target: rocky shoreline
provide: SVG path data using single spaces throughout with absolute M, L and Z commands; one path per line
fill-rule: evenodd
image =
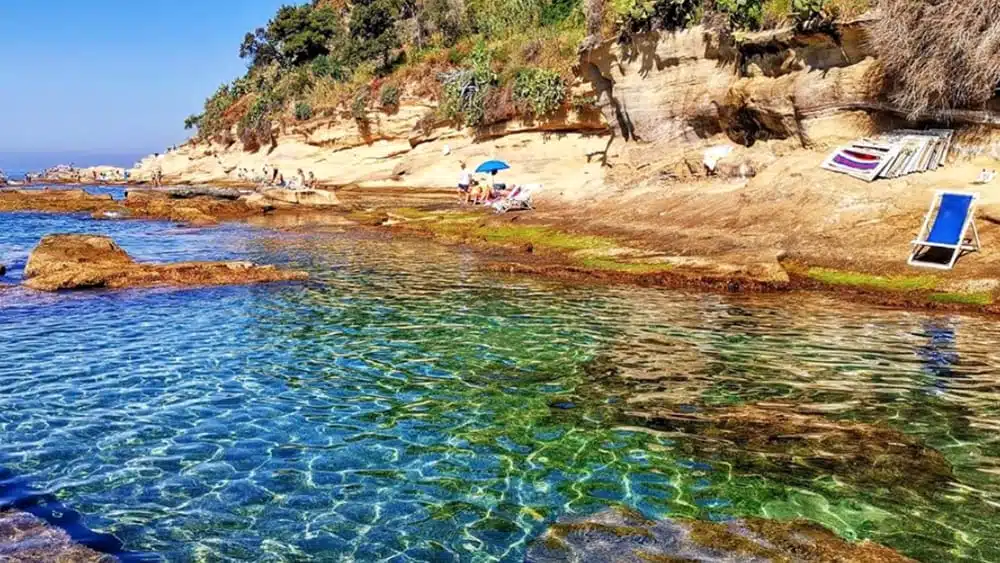
M 768 257 L 753 253 L 696 256 L 670 255 L 650 249 L 647 241 L 633 239 L 615 230 L 564 218 L 565 209 L 499 216 L 478 209 L 456 207 L 453 194 L 445 191 L 362 189 L 292 191 L 276 189 L 255 192 L 224 188 L 182 188 L 167 190 L 131 189 L 121 202 L 106 195 L 92 195 L 81 189 L 0 190 L 0 211 L 34 211 L 89 214 L 99 220 L 146 219 L 174 221 L 191 226 L 209 226 L 224 221 L 251 220 L 275 227 L 308 229 L 310 224 L 335 219 L 355 228 L 386 230 L 396 236 L 430 237 L 443 243 L 478 247 L 492 259 L 485 267 L 496 272 L 546 276 L 580 282 L 619 283 L 720 292 L 822 292 L 872 304 L 897 307 L 999 313 L 1000 280 L 949 273 L 945 275 L 885 272 L 882 264 L 854 269 L 827 268 L 809 259 L 780 253 Z M 299 225 L 298 216 L 311 217 Z

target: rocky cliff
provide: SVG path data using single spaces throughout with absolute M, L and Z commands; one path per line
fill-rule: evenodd
M 507 181 L 545 183 L 546 193 L 572 200 L 633 185 L 639 180 L 700 174 L 700 153 L 706 146 L 725 143 L 736 148 L 731 158 L 741 162 L 736 172 L 751 175 L 793 149 L 825 147 L 897 124 L 892 108 L 878 102 L 876 60 L 867 46 L 865 19 L 807 33 L 788 29 L 736 36 L 700 26 L 680 32 L 660 32 L 636 35 L 626 42 L 608 41 L 581 54 L 573 93 L 594 103 L 575 110 L 567 109 L 542 121 L 513 121 L 475 130 L 458 128 L 433 117 L 435 104 L 425 99 L 405 98 L 394 113 L 372 113 L 360 122 L 351 118 L 322 118 L 276 130 L 274 145 L 255 152 L 245 152 L 238 141 L 228 146 L 193 141 L 170 153 L 145 159 L 131 175 L 137 181 L 148 181 L 160 169 L 167 183 L 249 183 L 275 166 L 287 180 L 312 171 L 320 184 L 338 185 L 452 188 L 457 178 L 460 164 L 498 157 L 510 161 L 514 169 L 504 175 Z M 956 118 L 986 124 L 1000 121 L 991 112 L 968 112 Z

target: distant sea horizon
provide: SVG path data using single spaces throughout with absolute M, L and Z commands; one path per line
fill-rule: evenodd
M 20 179 L 28 172 L 39 172 L 51 167 L 62 164 L 80 167 L 86 167 L 100 165 L 109 165 L 130 168 L 137 162 L 154 151 L 97 151 L 93 152 L 79 151 L 27 152 L 0 151 L 0 168 L 10 179 Z

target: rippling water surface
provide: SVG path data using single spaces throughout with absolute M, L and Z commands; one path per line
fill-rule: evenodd
M 517 561 L 528 543 L 559 517 L 592 513 L 611 505 L 635 507 L 650 516 L 809 518 L 852 540 L 871 539 L 923 560 L 1000 560 L 1000 414 L 998 380 L 1000 330 L 993 319 L 856 308 L 837 301 L 718 296 L 626 287 L 585 287 L 483 273 L 474 254 L 424 243 L 345 233 L 280 233 L 237 225 L 198 231 L 155 222 L 97 222 L 84 218 L 23 213 L 0 215 L 0 262 L 9 265 L 7 282 L 17 282 L 29 251 L 42 235 L 53 232 L 105 232 L 140 260 L 247 259 L 306 268 L 314 277 L 306 284 L 196 289 L 40 294 L 20 289 L 0 290 L 0 466 L 84 514 L 87 527 L 117 535 L 129 550 L 155 552 L 167 560 L 244 561 Z M 691 408 L 765 402 L 808 404 L 829 418 L 888 424 L 941 451 L 953 467 L 953 480 L 931 489 L 861 485 L 811 466 L 782 474 L 747 467 L 738 443 L 699 456 L 701 435 L 649 431 L 621 418 L 621 410 L 657 401 Z

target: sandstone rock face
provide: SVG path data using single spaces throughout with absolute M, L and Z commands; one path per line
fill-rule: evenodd
M 71 563 L 112 563 L 118 559 L 108 555 L 99 553 L 84 546 L 74 543 L 65 531 L 51 526 L 31 514 L 13 510 L 0 511 L 0 561 L 7 563 L 35 563 L 48 562 Z
M 584 54 L 581 61 L 581 78 L 592 86 L 599 104 L 617 139 L 626 141 L 621 149 L 625 160 L 635 164 L 662 161 L 666 153 L 702 144 L 709 138 L 725 135 L 735 143 L 749 146 L 759 140 L 792 139 L 803 146 L 826 142 L 822 137 L 815 138 L 808 121 L 833 119 L 870 101 L 866 78 L 874 60 L 866 46 L 864 21 L 840 26 L 837 38 L 827 33 L 796 34 L 790 29 L 731 37 L 700 27 L 677 33 L 659 32 L 637 35 L 629 43 L 607 42 Z M 839 134 L 850 135 L 860 130 L 855 126 Z M 835 128 L 816 129 L 817 135 Z
M 36 290 L 53 291 L 66 289 L 147 287 L 156 286 L 197 286 L 259 283 L 307 279 L 307 274 L 303 272 L 279 270 L 273 266 L 260 266 L 243 262 L 194 262 L 159 265 L 137 263 L 109 237 L 90 235 L 49 235 L 44 238 L 31 254 L 25 269 L 26 286 Z
M 532 563 L 549 563 L 573 561 L 592 563 L 646 563 L 652 561 L 687 561 L 696 562 L 735 561 L 758 562 L 775 561 L 865 563 L 889 563 L 914 561 L 886 547 L 866 541 L 858 544 L 846 542 L 821 526 L 805 521 L 782 522 L 760 519 L 749 519 L 723 523 L 678 519 L 650 520 L 637 513 L 618 509 L 611 509 L 586 518 L 563 521 L 552 526 L 529 547 L 525 560 Z

